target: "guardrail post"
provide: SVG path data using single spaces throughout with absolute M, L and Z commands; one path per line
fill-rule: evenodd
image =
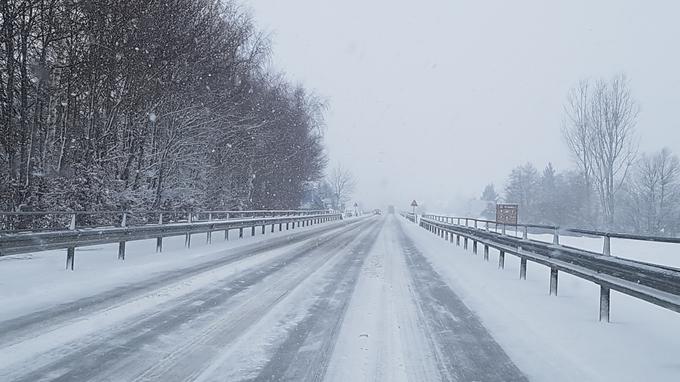
M 485 261 L 489 261 L 489 246 L 485 244 L 484 247 L 484 255 L 483 257 Z
M 206 234 L 206 244 L 210 244 L 212 241 L 212 233 L 210 225 Z M 208 216 L 208 221 L 212 221 L 212 213 L 209 213 Z
M 485 222 L 485 229 L 488 233 L 489 229 L 489 222 L 487 222 L 489 221 Z
M 224 232 L 224 239 L 225 241 L 229 240 L 229 230 L 227 227 Z M 227 212 L 226 216 L 226 220 L 229 220 L 230 216 Z
M 466 237 L 464 237 L 464 250 L 467 250 L 468 248 L 468 238 Z
M 67 248 L 66 270 L 67 269 L 74 270 L 75 247 L 73 246 Z M 76 227 L 76 214 L 72 214 L 71 216 L 71 220 L 69 226 L 69 230 L 73 231 Z
M 473 240 L 473 254 L 477 254 L 478 250 L 477 252 L 478 244 L 476 240 Z
M 254 224 L 251 228 L 251 236 L 255 236 L 255 227 Z
M 242 239 L 243 237 L 243 227 L 240 227 L 239 230 L 239 238 Z
M 549 294 L 557 296 L 558 282 L 558 269 L 556 268 L 551 268 L 550 271 L 550 290 Z
M 604 236 L 603 253 L 604 256 L 611 256 L 611 238 L 609 235 L 605 235 L 607 236 Z
M 286 222 L 286 230 L 289 230 L 289 222 Z
M 505 257 L 505 252 L 502 250 L 500 250 L 499 253 L 499 257 L 498 268 L 500 269 L 504 269 Z
M 520 279 L 522 280 L 526 280 L 527 264 L 527 259 L 523 257 L 521 257 L 520 266 Z
M 460 246 L 460 235 L 456 235 L 456 245 L 459 246 Z
M 262 225 L 262 229 L 260 230 L 263 232 L 261 232 L 263 236 L 265 233 L 265 225 Z
M 185 247 L 190 248 L 191 244 L 191 233 L 189 232 L 187 232 L 185 238 Z M 193 223 L 193 215 L 191 211 L 188 214 L 188 222 L 189 224 Z
M 276 224 L 272 223 L 271 228 L 271 233 L 274 233 L 275 231 L 275 225 Z
M 475 218 L 474 223 L 474 228 L 477 229 L 478 227 L 478 222 Z
M 66 269 L 69 270 L 74 270 L 74 263 L 75 247 L 69 247 L 67 248 L 67 252 Z
M 279 232 L 283 231 L 282 230 L 282 223 L 279 223 Z
M 599 321 L 610 322 L 610 288 L 602 286 L 600 286 L 600 302 Z
M 163 245 L 162 240 L 162 236 L 158 236 L 156 239 L 156 253 L 161 252 L 162 252 L 162 247 Z M 163 224 L 163 214 L 161 213 L 160 212 L 159 217 L 158 224 L 161 225 Z
M 528 226 L 524 226 L 523 229 L 523 239 L 528 239 Z
M 559 245 L 559 228 L 555 228 L 554 231 L 553 240 L 553 244 L 555 245 Z
M 506 235 L 506 226 L 504 222 L 502 225 L 502 235 Z
M 126 242 L 124 240 L 119 242 L 118 255 L 118 260 L 125 260 L 125 258 Z M 126 227 L 127 219 L 127 214 L 128 213 L 124 212 L 122 218 L 121 225 L 122 229 Z

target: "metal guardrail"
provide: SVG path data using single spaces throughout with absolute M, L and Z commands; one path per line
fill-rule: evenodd
M 328 210 L 133 210 L 120 210 L 118 211 L 28 211 L 12 212 L 0 211 L 0 233 L 6 232 L 29 231 L 42 231 L 60 229 L 71 229 L 87 227 L 95 227 L 116 226 L 124 224 L 128 226 L 143 225 L 151 223 L 202 221 L 206 221 L 222 219 L 255 217 L 294 216 L 313 214 L 327 214 L 332 212 Z M 83 224 L 88 222 L 92 224 Z
M 415 223 L 416 221 L 416 216 L 414 213 L 410 212 L 402 212 L 401 214 L 408 220 Z
M 648 241 L 668 243 L 680 243 L 680 238 L 676 237 L 654 236 L 612 232 L 565 227 L 552 225 L 530 224 L 519 224 L 499 223 L 495 221 L 466 217 L 462 217 L 428 214 L 422 216 L 432 217 L 448 223 L 452 223 L 456 222 L 457 225 L 461 225 L 479 227 L 481 222 L 487 230 L 492 229 L 496 232 L 502 231 L 505 235 L 507 228 L 516 228 L 518 232 L 521 231 L 525 240 L 530 230 L 552 231 L 554 235 L 559 237 L 560 233 L 572 233 L 584 235 L 604 237 L 604 245 L 603 250 L 606 251 L 611 238 L 635 240 L 640 241 Z
M 212 243 L 212 233 L 216 231 L 224 231 L 224 239 L 229 240 L 229 230 L 238 230 L 240 239 L 244 234 L 244 229 L 250 228 L 253 237 L 257 227 L 261 227 L 263 235 L 266 231 L 266 227 L 270 225 L 273 233 L 277 224 L 279 232 L 283 230 L 284 224 L 286 230 L 304 226 L 342 219 L 342 215 L 338 213 L 308 213 L 304 211 L 295 211 L 294 216 L 259 217 L 251 218 L 197 221 L 189 220 L 189 222 L 177 223 L 151 224 L 140 226 L 127 226 L 124 218 L 120 227 L 86 228 L 72 228 L 66 231 L 28 232 L 0 233 L 0 256 L 10 255 L 56 249 L 67 249 L 66 268 L 73 270 L 74 266 L 75 247 L 113 243 L 119 243 L 118 258 L 123 261 L 125 257 L 126 241 L 132 241 L 156 238 L 156 252 L 162 251 L 164 237 L 185 235 L 185 246 L 191 247 L 191 234 L 206 233 L 206 242 Z
M 680 269 L 620 258 L 611 255 L 609 238 L 615 237 L 635 239 L 637 235 L 615 234 L 599 232 L 605 239 L 603 253 L 594 252 L 559 244 L 559 228 L 550 226 L 530 225 L 519 225 L 528 228 L 553 228 L 553 243 L 548 243 L 527 238 L 526 228 L 522 237 L 507 235 L 504 229 L 499 232 L 492 230 L 488 221 L 469 218 L 450 217 L 437 215 L 423 215 L 420 219 L 420 226 L 453 243 L 455 235 L 456 245 L 460 246 L 463 237 L 463 249 L 468 250 L 468 241 L 472 241 L 472 254 L 478 253 L 478 242 L 484 246 L 484 260 L 489 261 L 489 247 L 499 251 L 498 269 L 504 269 L 505 253 L 520 257 L 520 279 L 526 279 L 527 262 L 532 261 L 550 268 L 549 295 L 557 295 L 559 270 L 600 285 L 600 303 L 599 320 L 609 322 L 610 314 L 610 291 L 614 290 L 680 313 Z M 598 236 L 597 231 L 580 230 L 568 230 Z M 675 242 L 674 239 L 662 238 L 664 242 Z M 479 222 L 485 222 L 483 229 L 479 227 Z M 662 241 L 655 238 L 649 241 Z M 473 221 L 473 226 L 468 225 Z

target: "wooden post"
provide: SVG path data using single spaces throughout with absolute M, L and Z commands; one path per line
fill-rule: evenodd
M 485 261 L 489 261 L 489 246 L 485 244 L 484 247 L 484 255 L 483 257 Z
M 464 250 L 467 250 L 468 248 L 468 238 L 466 237 L 464 237 Z
M 505 252 L 502 250 L 500 250 L 499 253 L 499 257 L 498 268 L 500 269 L 504 269 L 505 256 Z
M 475 240 L 473 240 L 473 254 L 477 254 L 478 242 Z

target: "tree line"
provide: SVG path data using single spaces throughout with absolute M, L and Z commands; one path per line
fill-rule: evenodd
M 549 163 L 541 172 L 530 162 L 513 169 L 507 179 L 503 196 L 499 195 L 492 184 L 487 185 L 481 198 L 489 204 L 482 214 L 488 218 L 495 218 L 495 204 L 501 200 L 519 204 L 519 220 L 530 223 L 626 231 L 644 234 L 673 236 L 680 234 L 680 159 L 666 147 L 652 153 L 640 153 L 635 129 L 640 106 L 632 95 L 629 81 L 623 74 L 610 79 L 582 80 L 569 91 L 564 107 L 565 122 L 563 128 L 564 140 L 572 155 L 575 168 L 559 172 Z
M 326 162 L 322 142 L 324 104 L 302 87 L 292 85 L 268 66 L 268 42 L 234 1 L 204 0 L 0 0 L 0 210 L 105 210 L 128 209 L 271 209 L 298 208 L 307 183 L 320 179 Z

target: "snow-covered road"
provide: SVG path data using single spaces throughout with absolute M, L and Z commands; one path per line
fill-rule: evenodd
M 53 304 L 11 317 L 0 317 L 0 380 L 127 381 L 158 380 L 166 381 L 315 380 L 345 381 L 349 380 L 412 381 L 461 380 L 505 381 L 526 379 L 476 317 L 444 282 L 413 243 L 397 216 L 370 218 L 329 225 L 217 254 L 208 260 L 158 274 L 154 277 L 114 287 L 61 304 Z
M 647 376 L 654 381 L 678 381 L 680 365 L 676 355 L 680 347 L 680 317 L 674 312 L 619 294 L 613 294 L 612 324 L 597 322 L 597 285 L 565 274 L 561 276 L 559 296 L 548 296 L 548 269 L 530 262 L 526 281 L 517 279 L 518 260 L 509 256 L 504 270 L 496 269 L 497 253 L 492 250 L 490 263 L 398 217 L 391 215 L 346 220 L 264 235 L 184 249 L 181 238 L 163 254 L 153 253 L 153 243 L 138 242 L 125 262 L 115 261 L 116 246 L 101 246 L 79 253 L 80 267 L 74 272 L 63 271 L 63 252 L 2 258 L 0 262 L 0 381 L 275 381 L 525 381 L 640 381 Z

